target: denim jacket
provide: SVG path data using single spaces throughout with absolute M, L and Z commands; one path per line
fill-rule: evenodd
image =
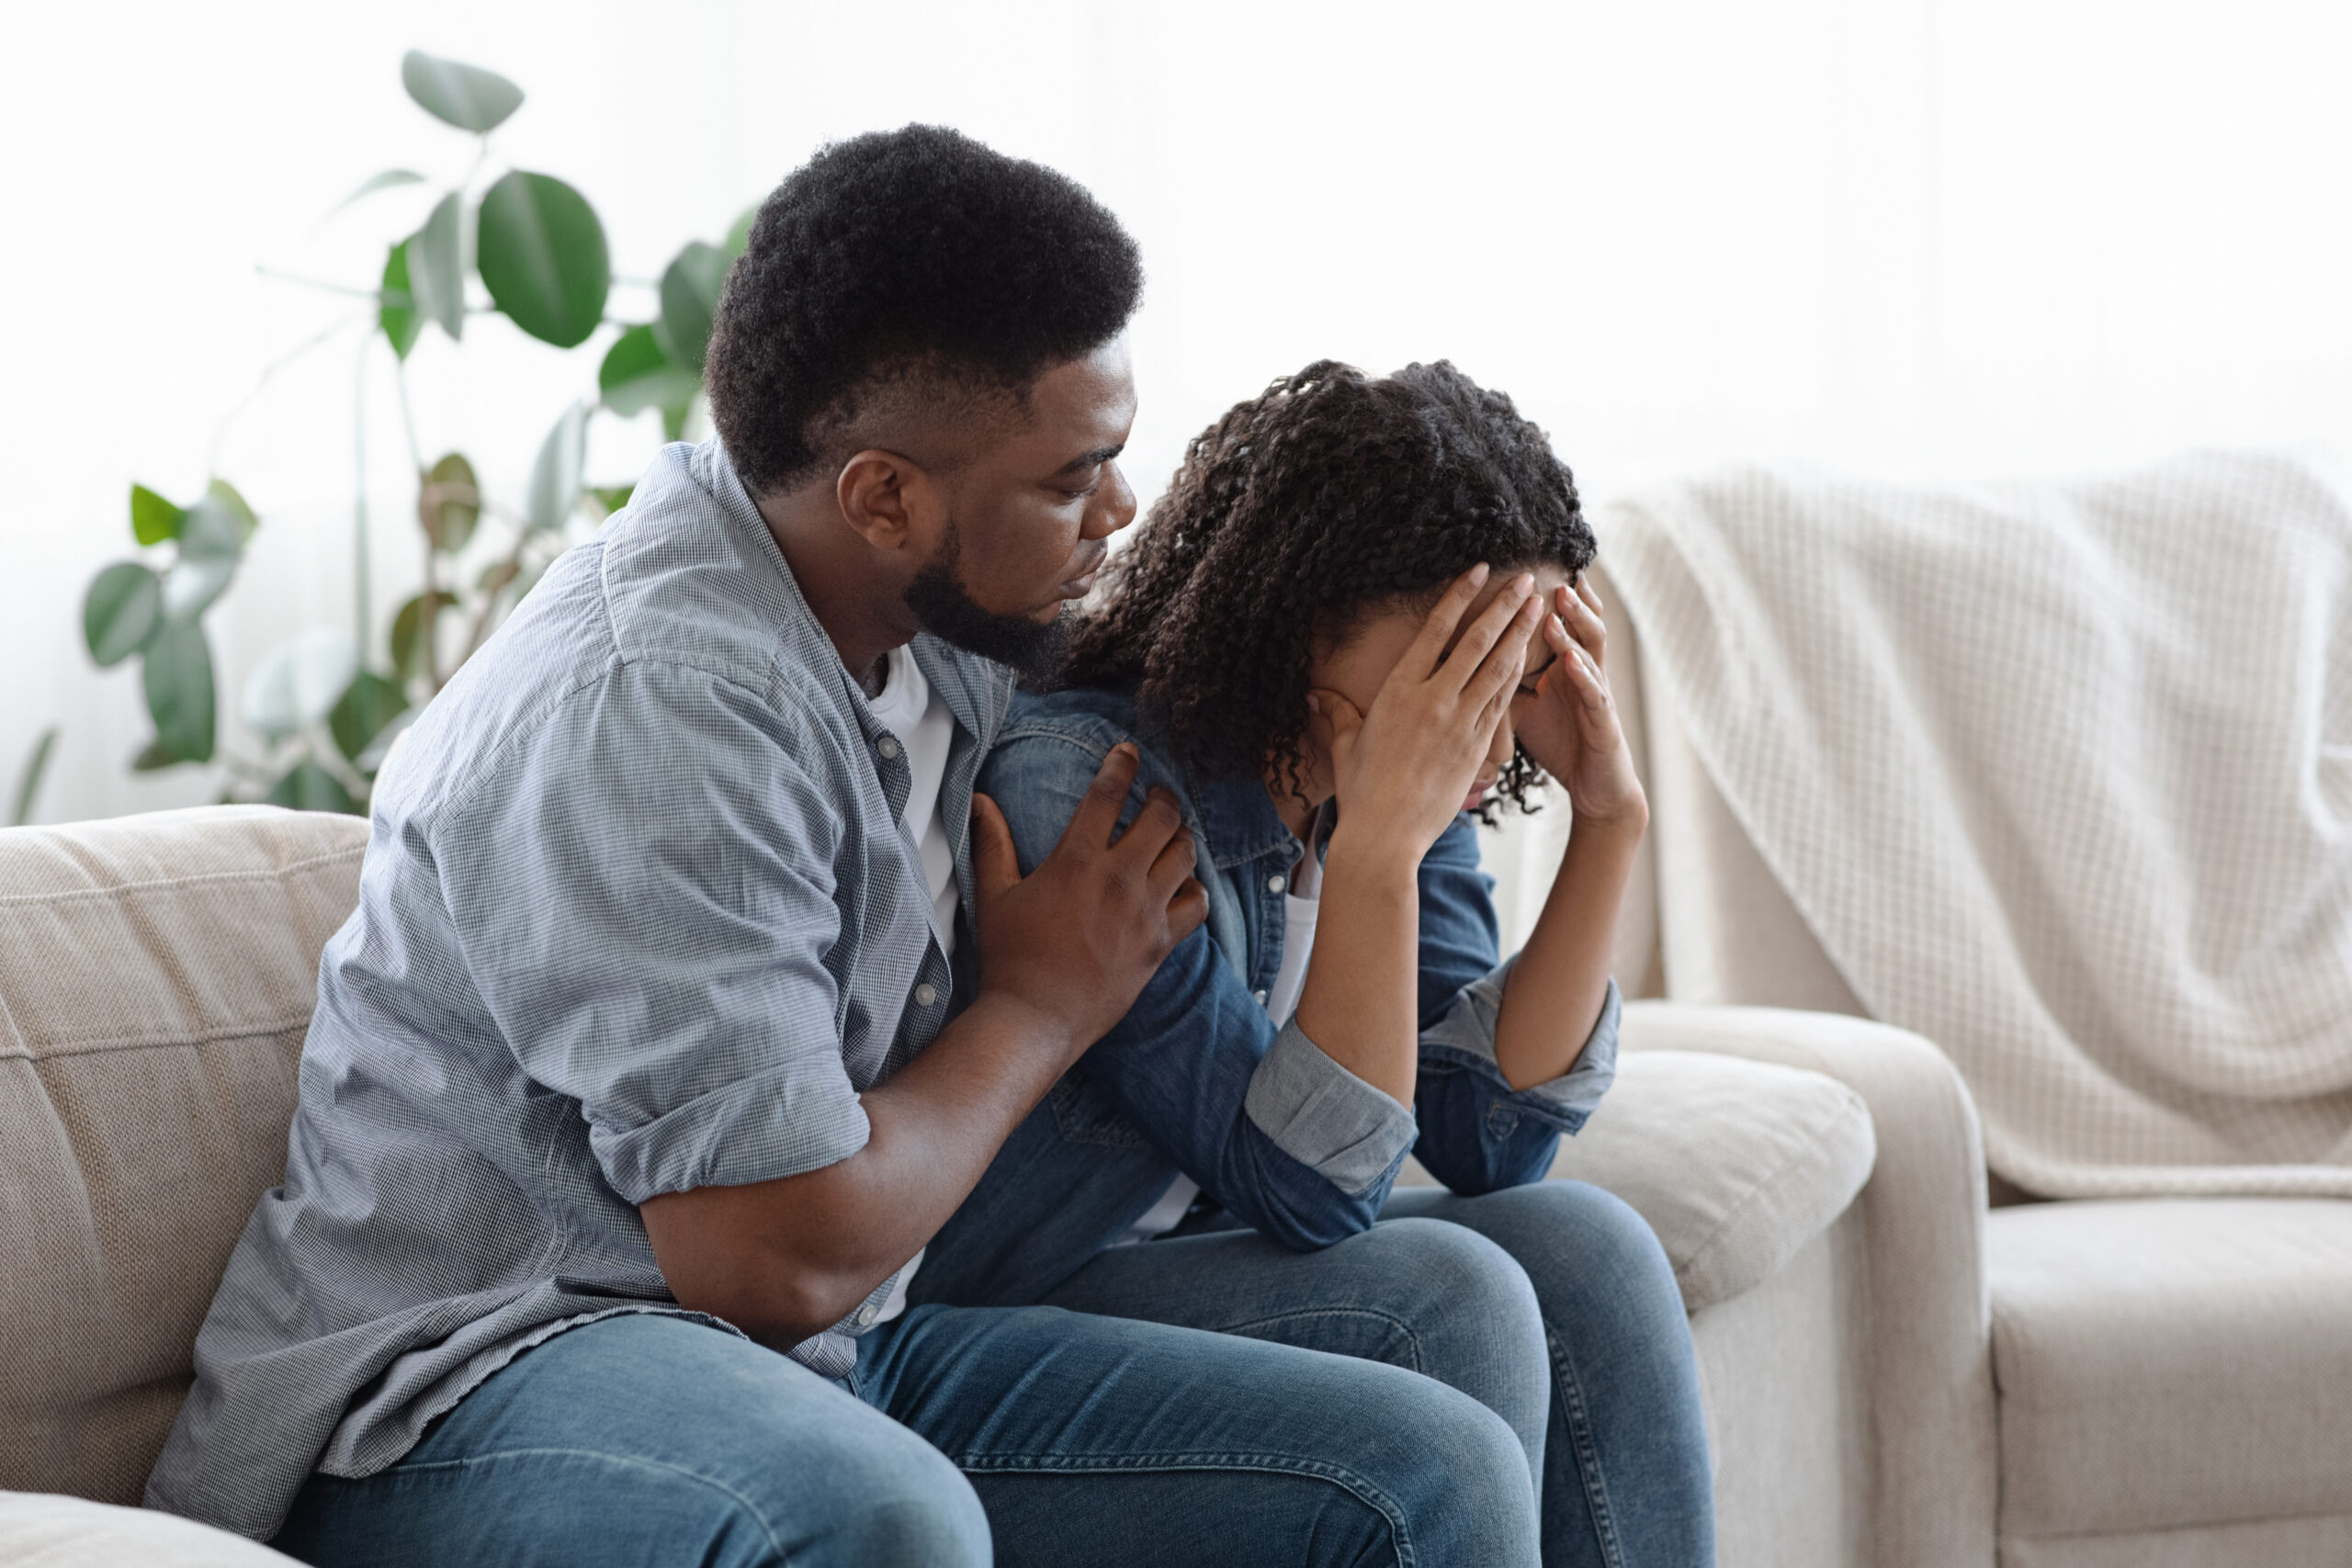
M 1579 1129 L 1614 1075 L 1619 1003 L 1614 986 L 1574 1068 L 1557 1079 L 1512 1091 L 1495 1063 L 1495 1022 L 1512 961 L 1499 960 L 1497 925 L 1470 817 L 1457 817 L 1419 866 L 1419 1073 L 1412 1109 L 1354 1076 L 1317 1047 L 1293 1021 L 1277 1027 L 1264 1009 L 1283 957 L 1284 890 L 1303 851 L 1256 777 L 1204 778 L 1172 759 L 1122 692 L 1080 688 L 1043 697 L 1019 693 L 979 783 L 1006 816 L 1024 874 L 1052 850 L 1114 744 L 1136 739 L 1143 763 L 1121 821 L 1130 820 L 1153 785 L 1171 789 L 1193 834 L 1209 918 L 1166 959 L 1125 1017 L 1063 1077 L 1003 1147 L 975 1191 L 933 1242 L 911 1287 L 914 1300 L 1006 1305 L 1037 1299 L 1126 1232 L 1182 1173 L 1238 1218 L 1292 1249 L 1317 1248 L 1366 1228 L 1378 1213 L 1408 1150 L 1452 1190 L 1470 1195 L 1544 1179 L 1562 1133 Z

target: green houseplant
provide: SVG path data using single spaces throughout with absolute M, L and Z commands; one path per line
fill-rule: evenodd
M 230 774 L 223 800 L 261 799 L 300 808 L 362 812 L 389 741 L 522 599 L 563 545 L 563 530 L 579 515 L 600 519 L 627 502 L 628 489 L 590 487 L 583 473 L 589 423 L 599 412 L 628 419 L 658 409 L 668 435 L 679 436 L 696 395 L 720 287 L 749 231 L 748 212 L 721 243 L 688 242 L 668 264 L 652 289 L 659 308 L 648 321 L 615 321 L 606 313 L 614 279 L 604 225 L 581 192 L 552 175 L 501 165 L 490 136 L 523 105 L 522 88 L 497 73 L 412 51 L 401 63 L 404 89 L 424 113 L 478 140 L 471 167 L 446 188 L 419 230 L 390 247 L 379 277 L 367 288 L 337 288 L 371 307 L 364 328 L 392 355 L 416 488 L 414 519 L 424 543 L 425 579 L 400 606 L 379 648 L 368 627 L 368 513 L 364 481 L 354 503 L 356 635 L 316 627 L 275 647 L 249 672 L 235 705 L 245 742 L 223 745 L 220 693 L 205 617 L 230 590 L 259 520 L 235 487 L 218 477 L 185 505 L 134 484 L 128 520 L 141 555 L 104 567 L 85 590 L 82 631 L 90 657 L 103 668 L 136 659 L 155 735 L 130 763 L 137 771 L 217 762 Z M 408 415 L 404 364 L 428 329 L 462 344 L 468 317 L 492 311 L 555 350 L 578 351 L 609 327 L 591 394 L 562 410 L 539 445 L 524 496 L 511 502 L 484 492 L 470 459 L 455 450 L 425 462 Z M 429 181 L 415 171 L 391 168 L 368 178 L 345 202 Z M 19 789 L 25 811 L 49 750 L 46 737 Z

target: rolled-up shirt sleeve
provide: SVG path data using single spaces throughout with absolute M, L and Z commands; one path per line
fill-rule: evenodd
M 841 933 L 831 878 L 841 818 L 797 753 L 815 726 L 793 727 L 754 693 L 702 671 L 669 665 L 619 661 L 564 699 L 582 710 L 509 740 L 526 754 L 484 773 L 481 790 L 458 795 L 430 832 L 470 976 L 526 1079 L 578 1102 L 593 1156 L 606 1182 L 631 1204 L 663 1192 L 784 1178 L 836 1162 L 864 1147 L 869 1128 L 842 1057 L 841 983 L 827 966 Z
M 1568 1073 L 1514 1091 L 1498 1066 L 1494 1039 L 1503 995 L 1520 955 L 1500 960 L 1489 878 L 1480 870 L 1475 823 L 1464 814 L 1440 838 L 1420 865 L 1420 1058 L 1414 1099 L 1420 1131 L 1414 1152 L 1426 1169 L 1458 1193 L 1476 1194 L 1544 1179 L 1562 1134 L 1578 1132 L 1614 1078 L 1621 1002 L 1612 979 L 1598 1016 Z

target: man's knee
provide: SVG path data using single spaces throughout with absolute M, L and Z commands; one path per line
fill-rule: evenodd
M 805 1478 L 777 1476 L 778 1504 L 797 1511 L 802 1521 L 775 1563 L 842 1565 L 845 1568 L 986 1568 L 992 1559 L 988 1520 L 971 1483 L 948 1458 L 912 1432 L 894 1426 L 868 1429 L 824 1459 L 823 1505 L 810 1511 Z
M 1419 1387 L 1396 1395 L 1384 1417 L 1385 1440 L 1366 1444 L 1352 1459 L 1409 1545 L 1412 1562 L 1534 1562 L 1538 1514 L 1532 1478 L 1521 1438 L 1497 1411 L 1459 1391 L 1423 1378 Z

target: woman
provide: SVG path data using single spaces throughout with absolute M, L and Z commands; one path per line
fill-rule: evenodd
M 1498 1245 L 1531 1282 L 1551 1361 L 1548 1415 L 1512 1416 L 1510 1390 L 1465 1388 L 1521 1427 L 1539 1487 L 1546 1563 L 1687 1564 L 1713 1560 L 1708 1468 L 1687 1324 L 1663 1253 L 1637 1215 L 1596 1188 L 1544 1180 L 1561 1133 L 1579 1128 L 1612 1077 L 1619 1000 L 1606 969 L 1612 928 L 1647 810 L 1609 695 L 1599 600 L 1579 575 L 1594 552 L 1568 471 L 1510 402 L 1440 362 L 1379 379 L 1321 361 L 1234 409 L 1199 438 L 1075 636 L 1059 691 L 1019 697 L 981 782 L 1011 826 L 1025 870 L 1052 848 L 1111 746 L 1133 740 L 1143 761 L 1130 810 L 1155 784 L 1175 791 L 1193 829 L 1210 920 L 1173 953 L 1127 1016 L 1047 1098 L 928 1253 L 916 1292 L 933 1299 L 1038 1303 L 1208 1326 L 1411 1363 L 1447 1377 L 1448 1353 L 1424 1337 L 1475 1334 L 1487 1308 L 1395 1308 L 1373 1251 L 1385 1229 L 1442 1221 Z M 1503 961 L 1472 817 L 1522 805 L 1544 773 L 1563 784 L 1575 814 L 1567 852 L 1526 947 Z M 1390 1190 L 1408 1149 L 1449 1189 Z M 1540 1366 L 1490 1382 L 1544 1382 Z

